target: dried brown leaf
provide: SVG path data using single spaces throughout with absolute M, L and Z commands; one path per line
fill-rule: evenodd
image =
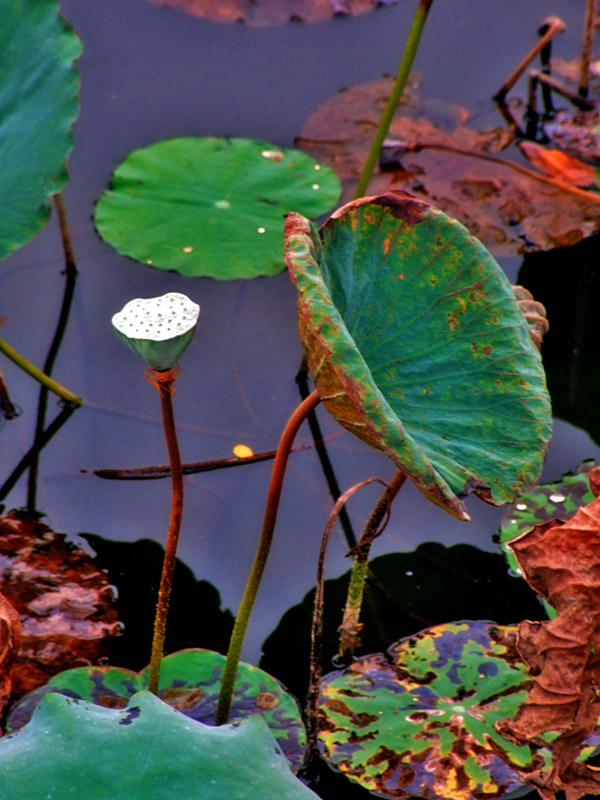
M 55 673 L 69 668 L 97 663 L 109 655 L 112 641 L 120 632 L 112 589 L 105 574 L 98 569 L 93 560 L 83 549 L 67 541 L 64 534 L 56 533 L 38 519 L 28 517 L 24 512 L 12 511 L 0 519 L 0 590 L 20 615 L 22 626 L 22 646 L 11 673 L 14 694 L 21 695 L 44 683 Z
M 352 16 L 366 13 L 381 5 L 391 4 L 397 0 L 151 0 L 154 4 L 218 22 L 229 23 L 244 21 L 254 27 L 278 26 L 293 21 L 301 21 L 313 23 L 327 21 L 337 15 Z
M 11 670 L 21 644 L 21 624 L 19 614 L 7 599 L 0 594 L 0 712 L 9 699 L 12 687 Z
M 529 584 L 557 610 L 556 619 L 542 622 L 525 621 L 520 624 L 517 647 L 533 681 L 527 698 L 513 721 L 505 723 L 504 730 L 521 742 L 536 742 L 544 732 L 552 731 L 560 734 L 553 742 L 553 762 L 551 770 L 538 772 L 526 779 L 537 787 L 542 797 L 551 798 L 558 791 L 565 791 L 568 800 L 575 800 L 586 793 L 600 793 L 600 769 L 575 762 L 585 739 L 596 729 L 600 711 L 600 497 L 582 507 L 566 522 L 555 520 L 536 526 L 509 544 Z M 597 491 L 600 468 L 591 470 L 590 486 Z
M 520 149 L 532 164 L 547 174 L 583 188 L 596 186 L 596 169 L 583 161 L 558 149 L 545 147 L 534 142 L 524 141 L 519 144 Z
M 511 135 L 504 129 L 476 131 L 464 126 L 458 117 L 456 128 L 446 129 L 433 123 L 419 110 L 415 89 L 411 88 L 410 103 L 400 106 L 387 135 L 394 144 L 387 152 L 387 164 L 373 175 L 367 194 L 380 194 L 390 189 L 403 189 L 430 202 L 461 222 L 490 249 L 497 255 L 541 250 L 573 244 L 600 228 L 600 197 L 533 172 L 494 155 L 510 144 Z M 351 199 L 392 84 L 390 77 L 339 92 L 313 112 L 306 122 L 297 143 L 300 148 L 333 167 L 343 181 L 345 200 Z

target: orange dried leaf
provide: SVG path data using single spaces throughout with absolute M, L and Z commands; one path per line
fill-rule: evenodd
M 21 626 L 19 614 L 7 599 L 0 594 L 0 712 L 6 703 L 11 693 L 12 683 L 10 673 L 21 643 Z
M 524 743 L 536 741 L 545 732 L 552 731 L 560 734 L 553 742 L 553 762 L 551 771 L 541 771 L 528 778 L 544 798 L 552 798 L 557 791 L 565 791 L 567 800 L 575 800 L 586 793 L 600 794 L 600 769 L 575 762 L 587 737 L 596 729 L 600 708 L 600 496 L 589 504 L 582 507 L 566 522 L 555 520 L 536 526 L 510 543 L 521 570 L 530 585 L 557 610 L 556 619 L 540 622 L 525 621 L 520 624 L 517 647 L 528 668 L 533 684 L 514 721 L 505 723 L 505 731 Z M 590 485 L 593 491 L 598 490 L 599 467 L 590 472 Z
M 524 141 L 519 143 L 520 149 L 532 164 L 550 176 L 582 188 L 596 187 L 596 169 L 583 161 L 560 150 L 544 147 L 534 142 Z

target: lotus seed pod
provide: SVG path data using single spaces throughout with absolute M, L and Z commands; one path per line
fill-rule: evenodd
M 158 297 L 145 299 L 137 298 L 127 303 L 122 310 L 112 317 L 112 324 L 120 337 L 130 348 L 136 352 L 153 368 L 159 370 L 168 370 L 176 363 L 194 335 L 201 308 L 184 294 L 172 292 Z

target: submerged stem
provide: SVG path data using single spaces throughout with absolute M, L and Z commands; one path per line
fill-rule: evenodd
M 148 688 L 151 693 L 158 694 L 161 661 L 164 654 L 164 644 L 166 632 L 166 625 L 176 557 L 176 552 L 183 508 L 183 474 L 172 405 L 173 385 L 178 373 L 175 368 L 164 371 L 152 371 L 150 380 L 157 389 L 160 395 L 163 424 L 168 453 L 172 482 L 172 498 L 170 519 L 157 603 L 150 664 Z
M 54 198 L 61 236 L 65 265 L 64 273 L 66 277 L 61 308 L 54 335 L 49 348 L 43 368 L 44 373 L 50 377 L 63 339 L 67 324 L 74 294 L 77 271 L 75 263 L 71 237 L 64 202 L 60 192 Z M 37 486 L 38 466 L 41 449 L 39 444 L 45 425 L 48 399 L 49 387 L 42 384 L 39 394 L 34 440 L 34 455 L 29 468 L 27 499 L 27 508 L 30 513 L 35 513 Z
M 383 531 L 381 524 L 389 510 L 392 502 L 404 484 L 407 475 L 399 468 L 392 477 L 386 488 L 380 497 L 367 522 L 356 547 L 350 551 L 354 558 L 350 579 L 345 610 L 342 624 L 339 629 L 340 633 L 340 653 L 347 651 L 352 652 L 360 643 L 359 632 L 363 625 L 359 622 L 371 543 Z
M 420 0 L 415 13 L 395 82 L 378 127 L 354 195 L 354 200 L 364 196 L 381 150 L 382 145 L 390 126 L 409 75 L 417 50 L 423 29 L 433 0 Z
M 221 686 L 215 721 L 216 725 L 226 724 L 228 720 L 236 676 L 247 625 L 267 561 L 273 536 L 287 461 L 296 433 L 309 412 L 321 401 L 316 389 L 297 407 L 289 419 L 280 438 L 272 470 L 261 534 L 254 560 L 236 618 L 230 641 L 227 657 L 222 677 Z

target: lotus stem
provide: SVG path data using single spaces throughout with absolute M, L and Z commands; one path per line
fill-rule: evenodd
M 71 392 L 31 363 L 15 350 L 6 342 L 0 338 L 0 351 L 5 355 L 24 371 L 59 397 L 72 405 L 79 406 L 83 403 L 82 399 Z
M 420 0 L 409 33 L 395 83 L 382 116 L 356 189 L 354 200 L 365 195 L 385 138 L 387 134 L 408 79 L 430 8 L 434 0 Z
M 389 515 L 391 504 L 405 482 L 406 476 L 402 470 L 398 468 L 382 494 L 372 512 L 367 522 L 356 547 L 348 553 L 354 557 L 354 563 L 352 568 L 343 620 L 339 629 L 340 635 L 340 654 L 343 655 L 346 651 L 353 652 L 360 644 L 359 633 L 363 624 L 359 622 L 370 550 L 373 540 L 382 533 L 388 521 L 383 519 Z
M 584 36 L 582 49 L 578 87 L 578 95 L 583 98 L 587 98 L 589 93 L 590 65 L 592 55 L 596 16 L 597 0 L 587 0 L 586 7 L 584 27 Z
M 315 596 L 313 610 L 311 633 L 310 677 L 306 711 L 308 748 L 307 762 L 309 767 L 318 754 L 317 743 L 317 706 L 320 680 L 322 675 L 323 645 L 324 578 L 326 553 L 334 526 L 338 518 L 341 518 L 341 512 L 349 498 L 361 488 L 375 481 L 387 486 L 380 478 L 370 477 L 351 487 L 338 498 L 329 516 L 323 535 L 320 548 L 317 570 Z
M 46 375 L 50 376 L 63 339 L 67 324 L 74 294 L 77 272 L 69 226 L 62 194 L 54 195 L 54 202 L 58 219 L 64 256 L 65 268 L 64 273 L 66 277 L 61 308 L 54 335 L 45 360 L 43 370 Z M 38 467 L 41 449 L 38 445 L 45 426 L 49 387 L 42 384 L 39 394 L 34 440 L 34 454 L 29 469 L 27 499 L 27 507 L 30 513 L 35 513 L 37 487 Z
M 164 654 L 164 645 L 166 633 L 166 625 L 176 559 L 176 553 L 183 508 L 183 475 L 172 404 L 173 385 L 179 373 L 179 369 L 175 367 L 168 370 L 148 370 L 147 374 L 151 383 L 156 387 L 160 395 L 163 424 L 168 453 L 172 483 L 172 498 L 170 518 L 157 603 L 148 684 L 149 691 L 158 695 L 161 662 Z
M 296 433 L 309 412 L 321 401 L 316 389 L 297 407 L 289 419 L 280 438 L 272 470 L 261 534 L 254 560 L 236 618 L 232 633 L 222 678 L 219 698 L 215 721 L 216 725 L 226 724 L 228 720 L 240 656 L 249 619 L 267 561 L 272 541 L 287 461 Z

